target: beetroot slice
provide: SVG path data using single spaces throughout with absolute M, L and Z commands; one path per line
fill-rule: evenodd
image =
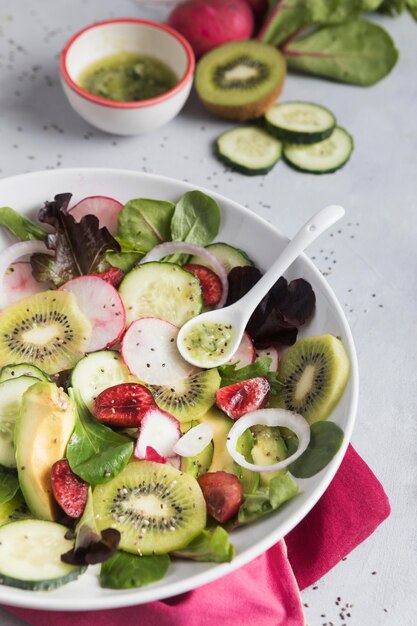
M 221 298 L 223 290 L 220 278 L 210 269 L 202 265 L 196 264 L 187 264 L 182 267 L 193 274 L 199 279 L 201 286 L 203 298 L 203 302 L 205 306 L 210 306 L 218 304 Z
M 75 518 L 79 518 L 82 514 L 86 505 L 88 494 L 88 484 L 83 480 L 73 473 L 66 458 L 53 463 L 51 474 L 51 478 L 52 492 L 55 499 L 66 514 L 70 517 Z
M 235 475 L 222 471 L 206 473 L 198 477 L 198 481 L 207 505 L 207 511 L 213 518 L 222 523 L 226 522 L 235 515 L 236 515 L 243 501 L 243 488 L 241 483 Z
M 129 427 L 134 428 L 139 426 L 144 416 L 150 407 L 156 406 L 151 392 L 145 386 L 135 383 L 123 383 L 108 388 L 102 391 L 96 398 L 93 411 L 96 418 L 100 421 L 111 426 L 122 427 Z
M 251 379 L 236 383 L 222 388 L 217 391 L 215 397 L 216 401 L 216 405 L 230 417 L 234 419 L 237 419 L 246 414 L 264 407 L 268 400 L 270 395 L 270 386 L 267 378 L 261 377 L 256 377 Z

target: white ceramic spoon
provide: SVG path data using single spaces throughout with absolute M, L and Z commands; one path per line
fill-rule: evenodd
M 237 350 L 246 326 L 251 315 L 258 304 L 280 277 L 300 254 L 327 229 L 344 216 L 345 210 L 339 205 L 330 205 L 316 213 L 311 219 L 307 221 L 287 245 L 271 267 L 248 293 L 232 305 L 221 309 L 206 312 L 188 321 L 180 330 L 177 337 L 177 346 L 183 358 L 190 363 L 198 367 L 208 368 L 218 366 L 227 362 Z

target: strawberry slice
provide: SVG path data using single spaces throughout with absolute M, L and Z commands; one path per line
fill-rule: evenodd
M 202 265 L 196 264 L 186 264 L 182 268 L 194 274 L 199 280 L 201 284 L 204 305 L 208 306 L 217 304 L 220 300 L 222 295 L 222 284 L 220 278 L 210 269 Z
M 121 282 L 125 274 L 121 269 L 112 266 L 109 270 L 93 275 L 97 276 L 114 287 L 117 288 Z
M 55 499 L 66 514 L 70 517 L 75 518 L 79 518 L 82 514 L 86 505 L 88 493 L 88 483 L 83 480 L 73 473 L 66 458 L 54 463 L 51 470 L 51 480 L 52 492 Z
M 96 398 L 93 411 L 96 418 L 103 423 L 113 426 L 134 428 L 139 426 L 144 416 L 150 407 L 156 406 L 151 392 L 145 386 L 135 383 L 123 383 L 108 388 L 101 392 Z
M 237 419 L 246 414 L 264 407 L 268 400 L 270 395 L 270 386 L 267 378 L 261 377 L 256 377 L 251 379 L 243 381 L 227 386 L 221 388 L 216 392 L 215 397 L 216 405 L 230 417 L 234 419 Z
M 243 488 L 241 483 L 235 475 L 222 471 L 218 471 L 213 473 L 206 473 L 199 476 L 198 481 L 206 502 L 208 513 L 215 519 L 221 523 L 226 522 L 237 513 L 243 501 Z

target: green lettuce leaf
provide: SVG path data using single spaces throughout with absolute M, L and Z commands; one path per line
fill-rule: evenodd
M 12 471 L 8 471 L 4 469 L 0 466 L 0 505 L 2 505 L 9 501 L 15 496 L 19 489 L 19 483 L 18 478 L 16 473 Z
M 11 208 L 6 206 L 0 208 L 0 225 L 6 228 L 17 238 L 22 241 L 31 240 L 44 240 L 47 234 L 45 230 L 31 220 L 22 215 Z
M 126 272 L 130 271 L 146 253 L 147 250 L 128 240 L 116 236 L 115 238 L 120 247 L 120 252 L 115 252 L 111 251 L 106 253 L 106 260 L 114 267 L 116 267 Z
M 277 380 L 276 372 L 270 372 L 269 370 L 272 360 L 268 357 L 263 357 L 258 359 L 253 363 L 238 369 L 236 363 L 223 365 L 218 367 L 218 371 L 221 378 L 221 387 L 227 386 L 253 378 L 258 377 L 267 377 L 270 384 L 272 394 L 277 394 L 282 387 L 282 383 Z
M 234 547 L 229 541 L 229 535 L 224 528 L 218 526 L 214 528 L 205 530 L 199 535 L 185 548 L 171 553 L 171 555 L 177 557 L 185 559 L 189 559 L 201 562 L 217 562 L 215 563 L 229 562 L 233 559 L 235 551 Z
M 342 82 L 363 86 L 373 85 L 386 76 L 394 66 L 398 57 L 398 52 L 389 34 L 382 28 L 375 24 L 360 20 L 355 20 L 339 25 L 324 27 L 304 37 L 292 41 L 284 49 L 288 65 L 292 69 L 306 73 L 320 76 Z
M 90 413 L 82 400 L 78 390 L 69 389 L 69 395 L 76 401 L 77 417 L 76 425 L 67 447 L 67 458 L 73 472 L 92 485 L 106 483 L 119 474 L 127 464 L 133 452 L 133 442 L 128 438 L 115 432 L 110 428 L 105 426 L 96 420 Z
M 176 205 L 171 224 L 171 233 L 173 241 L 182 241 L 194 244 L 203 247 L 211 243 L 218 233 L 220 227 L 221 217 L 220 209 L 217 203 L 209 196 L 199 191 L 190 191 L 183 195 Z
M 322 421 L 311 424 L 310 435 L 310 441 L 308 446 L 304 453 L 296 460 L 288 466 L 288 471 L 295 477 L 304 479 L 314 476 L 330 463 L 340 448 L 344 438 L 344 434 L 341 428 L 336 424 L 330 421 Z M 294 442 L 295 438 L 291 438 L 286 440 L 287 445 L 290 449 L 289 454 L 293 454 L 297 446 Z
M 236 525 L 247 524 L 277 509 L 283 504 L 294 497 L 298 491 L 298 486 L 289 474 L 285 473 L 277 476 L 271 480 L 268 493 L 258 493 L 245 496 L 244 502 L 239 509 L 237 521 Z
M 170 560 L 168 555 L 147 556 L 138 556 L 119 551 L 112 557 L 102 564 L 99 578 L 101 587 L 115 589 L 129 589 L 143 586 L 162 579 L 166 574 L 170 564 Z
M 144 254 L 156 245 L 171 239 L 171 220 L 176 206 L 170 202 L 143 198 L 131 200 L 123 207 L 119 214 L 118 221 L 118 237 L 133 244 L 135 249 L 140 249 Z
M 102 272 L 108 269 L 109 265 L 105 258 L 106 254 L 109 250 L 120 251 L 120 247 L 116 240 L 112 237 L 106 228 L 99 228 L 99 222 L 97 217 L 93 215 L 86 215 L 78 223 L 67 211 L 72 194 L 57 194 L 53 202 L 46 202 L 44 207 L 39 211 L 39 220 L 50 225 L 55 229 L 54 233 L 47 236 L 46 243 L 48 248 L 55 251 L 55 255 L 39 254 L 32 255 L 31 259 L 33 275 L 39 282 L 52 281 L 57 287 L 77 276 Z

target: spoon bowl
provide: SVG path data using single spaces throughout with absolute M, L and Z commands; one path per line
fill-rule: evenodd
M 345 210 L 340 205 L 329 205 L 318 212 L 304 224 L 294 237 L 287 245 L 271 267 L 249 292 L 233 304 L 221 309 L 206 312 L 186 322 L 179 331 L 177 338 L 177 347 L 183 358 L 194 366 L 205 368 L 216 367 L 225 364 L 237 350 L 250 317 L 256 307 L 279 278 L 288 268 L 304 249 L 320 236 L 327 229 L 344 216 Z

